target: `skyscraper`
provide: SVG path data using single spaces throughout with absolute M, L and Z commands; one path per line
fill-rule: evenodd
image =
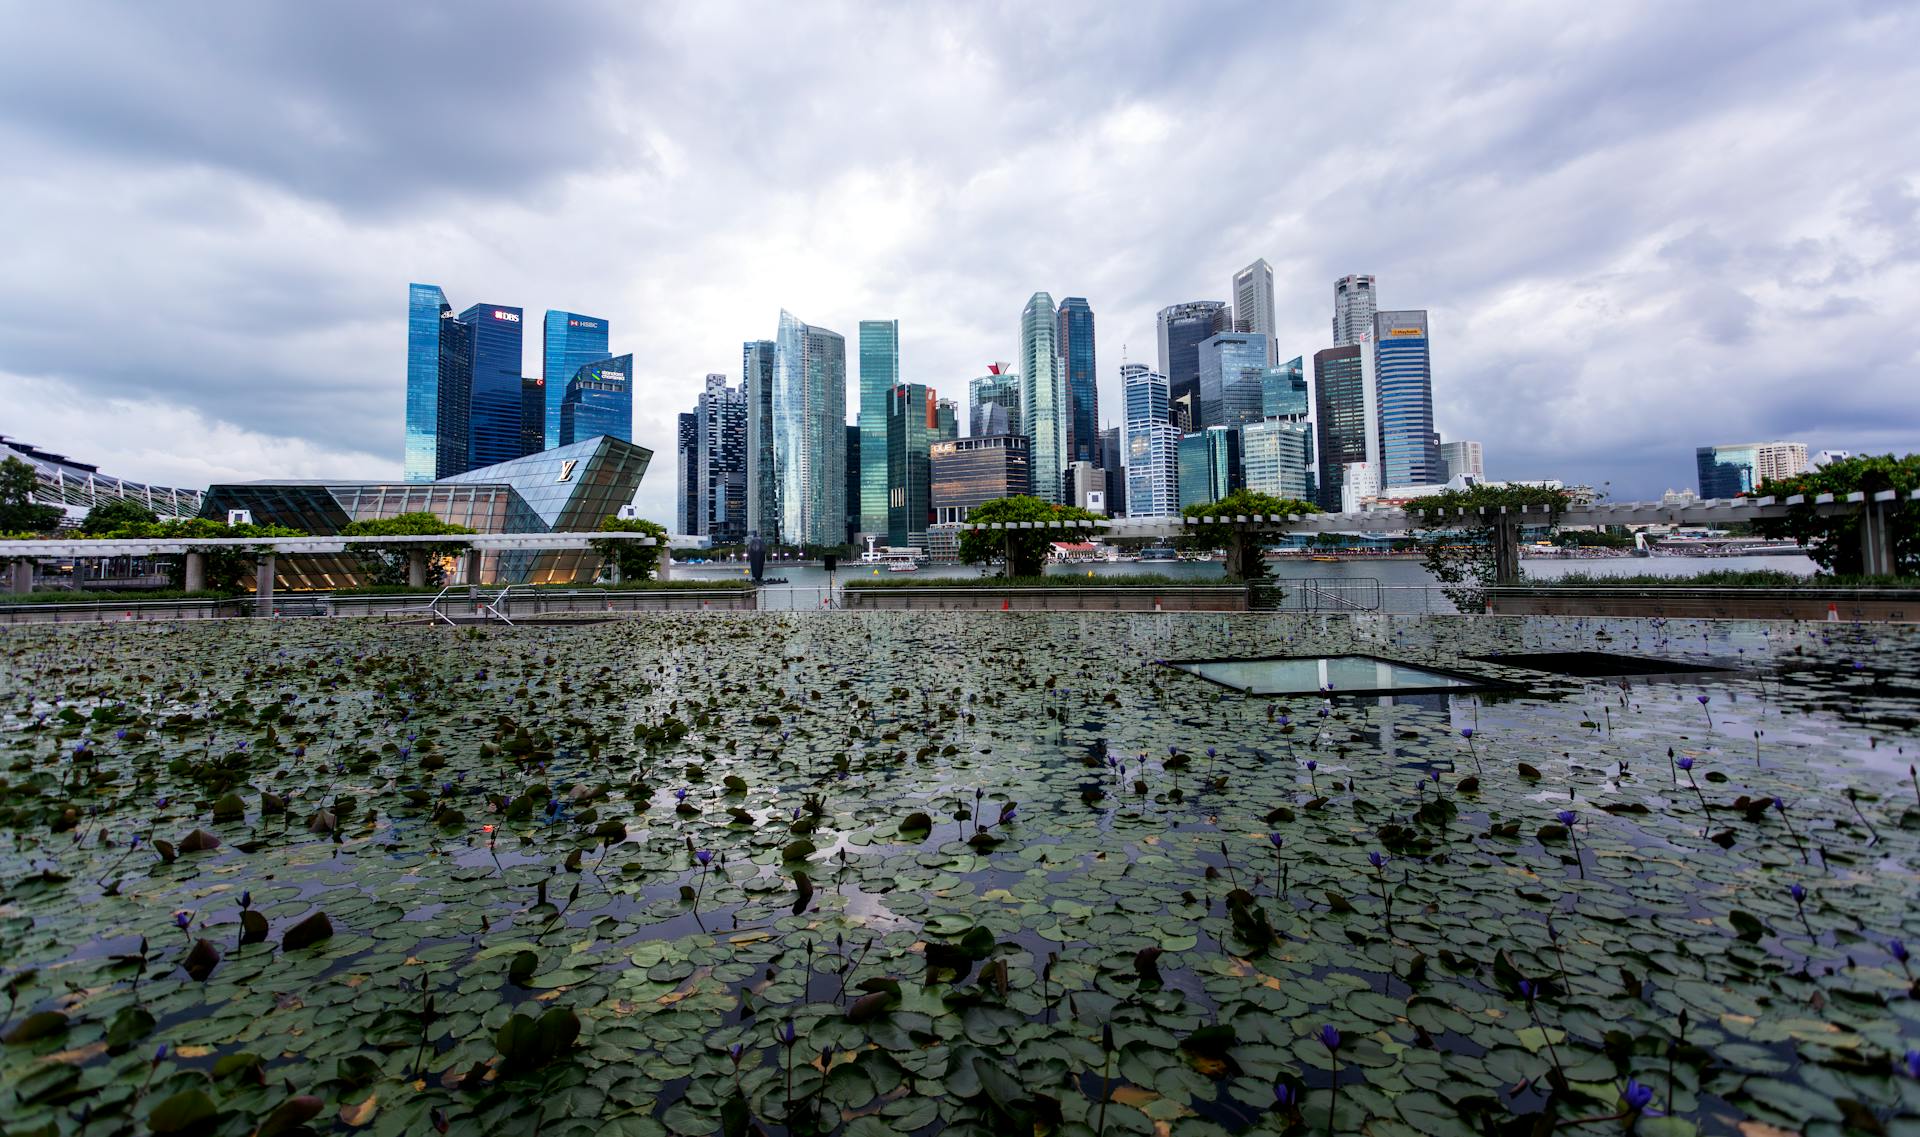
M 932 515 L 931 493 L 930 450 L 936 425 L 935 393 L 922 384 L 897 384 L 888 394 L 886 426 L 887 491 L 885 541 L 890 546 L 925 546 L 927 528 Z
M 1277 359 L 1275 340 L 1276 327 L 1272 269 L 1262 257 L 1236 273 L 1231 281 L 1234 307 L 1234 331 L 1267 336 L 1269 356 L 1266 362 L 1271 366 Z
M 478 303 L 465 310 L 459 319 L 471 328 L 472 368 L 467 469 L 505 462 L 522 456 L 520 444 L 523 312 L 519 307 Z
M 1295 500 L 1310 501 L 1314 479 L 1312 470 L 1314 449 L 1310 424 L 1303 419 L 1272 418 L 1241 427 L 1241 453 L 1245 488 L 1252 491 Z
M 1317 434 L 1316 455 L 1319 467 L 1317 486 L 1318 504 L 1325 510 L 1341 509 L 1344 468 L 1351 463 L 1371 463 L 1377 471 L 1378 438 L 1371 345 L 1356 343 L 1320 350 L 1314 357 L 1314 391 Z
M 934 442 L 930 447 L 931 499 L 937 523 L 963 522 L 973 508 L 988 501 L 1029 493 L 1028 439 L 1021 435 L 1001 434 Z
M 935 425 L 933 437 L 936 440 L 949 440 L 959 437 L 958 420 L 958 405 L 954 400 L 942 398 L 937 400 L 935 407 Z
M 891 391 L 899 382 L 899 328 L 897 320 L 861 320 L 858 327 L 859 403 L 857 414 L 861 432 L 859 530 L 880 535 L 888 530 L 888 487 L 887 428 L 888 402 Z
M 743 342 L 743 381 L 747 410 L 747 526 L 750 534 L 756 533 L 770 546 L 781 542 L 781 523 L 780 486 L 774 452 L 774 366 L 776 346 L 772 340 Z
M 694 526 L 685 533 L 709 536 L 715 545 L 741 544 L 746 538 L 746 396 L 743 388 L 728 388 L 725 374 L 707 374 L 704 389 L 694 408 L 695 450 L 692 462 Z
M 1065 461 L 1089 461 L 1097 463 L 1098 453 L 1097 424 L 1099 420 L 1096 375 L 1094 315 L 1087 301 L 1079 296 L 1062 299 L 1057 314 L 1059 353 L 1063 362 L 1067 401 Z
M 970 385 L 970 419 L 968 432 L 970 436 L 984 436 L 998 434 L 1025 434 L 1021 417 L 1022 392 L 1018 374 L 1011 371 L 1008 364 L 995 362 L 988 365 L 989 374 L 973 380 Z
M 1247 333 L 1220 333 L 1202 341 L 1197 349 L 1199 405 L 1196 420 L 1198 427 L 1217 425 L 1238 425 L 1262 418 L 1263 379 L 1268 366 L 1269 350 L 1267 336 Z
M 1262 418 L 1305 418 L 1310 415 L 1309 390 L 1302 357 L 1296 357 L 1290 361 L 1267 370 L 1262 379 Z
M 629 355 L 594 361 L 579 367 L 568 381 L 561 402 L 559 445 L 571 445 L 602 434 L 631 442 L 633 356 Z
M 543 372 L 547 397 L 545 417 L 544 445 L 535 449 L 549 449 L 559 445 L 560 407 L 569 381 L 579 368 L 589 363 L 609 357 L 609 327 L 606 319 L 570 312 L 546 310 L 543 327 Z
M 847 515 L 845 526 L 848 542 L 853 543 L 861 528 L 862 488 L 861 484 L 862 470 L 861 463 L 862 453 L 860 427 L 857 422 L 845 428 L 847 470 L 845 476 L 846 509 Z
M 1377 383 L 1382 487 L 1429 484 L 1445 480 L 1434 424 L 1427 312 L 1423 310 L 1379 311 L 1375 317 L 1373 335 Z
M 695 535 L 699 532 L 700 516 L 698 489 L 698 447 L 699 435 L 697 414 L 688 411 L 677 416 L 676 465 L 676 512 L 674 532 L 684 535 Z
M 410 482 L 427 482 L 468 470 L 469 415 L 471 391 L 471 330 L 454 316 L 440 287 L 415 283 L 409 285 L 408 357 L 403 477 Z
M 782 538 L 790 544 L 839 546 L 845 543 L 845 337 L 823 328 L 810 326 L 782 309 L 775 341 L 772 414 L 775 467 L 779 484 Z
M 1125 516 L 1127 512 L 1126 476 L 1120 426 L 1109 426 L 1101 432 L 1101 458 L 1098 464 L 1104 472 L 1108 515 L 1115 517 Z
M 1176 472 L 1178 437 L 1177 429 L 1169 420 L 1169 387 L 1164 376 L 1143 364 L 1125 363 L 1120 367 L 1125 413 L 1125 452 L 1127 513 L 1132 517 L 1167 517 L 1177 512 Z
M 1807 449 L 1804 443 L 1776 441 L 1699 447 L 1696 453 L 1697 470 L 1700 486 L 1700 496 L 1705 499 L 1729 499 L 1751 491 L 1767 480 L 1790 477 L 1807 469 Z
M 1199 370 L 1198 348 L 1203 341 L 1217 334 L 1232 331 L 1232 310 L 1221 301 L 1195 301 L 1170 306 L 1160 311 L 1157 320 L 1160 373 L 1166 377 L 1169 390 L 1171 419 L 1183 433 L 1191 432 L 1200 421 Z
M 1482 443 L 1475 441 L 1451 441 L 1440 444 L 1444 478 L 1449 481 L 1462 476 L 1470 476 L 1477 479 L 1484 479 L 1485 475 Z
M 1063 501 L 1063 475 L 1065 468 L 1067 403 L 1062 360 L 1059 353 L 1057 312 L 1049 293 L 1035 292 L 1023 312 L 1021 328 L 1022 417 L 1026 435 L 1032 440 L 1031 455 L 1034 496 L 1051 504 Z
M 1178 494 L 1180 508 L 1218 501 L 1243 485 L 1240 430 L 1232 427 L 1217 425 L 1181 437 L 1178 446 Z
M 520 447 L 522 455 L 534 454 L 548 448 L 545 443 L 545 433 L 546 395 L 544 378 L 523 376 L 521 383 Z
M 1332 327 L 1334 344 L 1340 346 L 1356 343 L 1372 331 L 1376 309 L 1375 278 L 1369 275 L 1348 275 L 1335 282 L 1335 303 Z

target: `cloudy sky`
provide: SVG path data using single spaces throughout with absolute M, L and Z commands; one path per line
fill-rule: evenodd
M 1262 255 L 1275 269 L 1282 358 L 1328 346 L 1332 280 L 1350 271 L 1376 274 L 1383 305 L 1431 310 L 1438 429 L 1485 442 L 1490 475 L 1611 483 L 1616 498 L 1693 485 L 1693 446 L 1779 436 L 1859 452 L 1920 448 L 1920 9 L 1905 3 L 895 4 L 82 3 L 0 3 L 0 432 L 93 461 L 111 473 L 174 485 L 273 476 L 397 477 L 401 460 L 406 284 L 438 283 L 457 309 L 479 301 L 603 314 L 640 374 L 634 439 L 657 452 L 640 500 L 649 515 L 671 519 L 673 424 L 709 370 L 738 375 L 742 340 L 772 336 L 780 307 L 854 338 L 859 318 L 900 318 L 904 375 L 956 396 L 988 360 L 1015 358 L 1020 309 L 1034 290 L 1089 297 L 1097 317 L 1102 420 L 1116 422 L 1120 362 L 1154 359 L 1154 311 L 1176 301 L 1226 298 L 1231 272 Z M 527 374 L 539 374 L 537 333 L 527 336 Z

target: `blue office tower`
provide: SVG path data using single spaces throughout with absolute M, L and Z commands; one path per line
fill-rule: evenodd
M 1086 299 L 1068 296 L 1061 302 L 1057 312 L 1059 352 L 1064 363 L 1068 409 L 1066 428 L 1066 453 L 1068 461 L 1088 461 L 1098 466 L 1101 460 L 1098 421 L 1094 315 Z
M 1377 311 L 1374 331 L 1378 402 L 1379 451 L 1381 456 L 1380 486 L 1384 487 L 1430 484 L 1446 480 L 1434 428 L 1427 312 L 1423 310 Z
M 594 361 L 578 368 L 567 384 L 561 403 L 559 446 L 568 446 L 602 435 L 631 442 L 632 424 L 632 354 Z
M 522 309 L 503 305 L 477 304 L 462 312 L 460 319 L 472 329 L 472 375 L 468 440 L 468 469 L 496 464 L 521 457 L 522 355 Z
M 410 482 L 426 482 L 468 470 L 467 438 L 471 380 L 471 329 L 454 317 L 441 289 L 434 285 L 409 284 L 408 359 L 403 477 Z
M 568 383 L 581 367 L 609 357 L 609 328 L 606 319 L 571 312 L 547 310 L 543 331 L 543 377 L 546 381 L 545 447 L 550 448 L 560 445 L 560 414 Z

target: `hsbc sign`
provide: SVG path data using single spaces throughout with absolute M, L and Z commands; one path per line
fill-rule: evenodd
M 521 322 L 521 317 L 519 314 L 497 309 L 492 312 L 493 319 L 511 322 Z
M 570 326 L 592 329 L 597 329 L 601 325 L 596 321 L 588 321 L 569 319 Z

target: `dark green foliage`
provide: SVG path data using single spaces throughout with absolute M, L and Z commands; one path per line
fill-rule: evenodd
M 1408 505 L 1408 513 L 1425 518 L 1420 528 L 1428 534 L 1423 543 L 1423 567 L 1441 583 L 1443 593 L 1462 612 L 1479 612 L 1486 604 L 1486 589 L 1498 580 L 1499 567 L 1495 544 L 1503 527 L 1540 527 L 1550 533 L 1568 502 L 1567 492 L 1543 487 L 1478 485 L 1464 490 L 1448 490 Z M 1517 579 L 1519 565 L 1512 566 Z
M 38 482 L 35 467 L 15 456 L 9 456 L 0 462 L 0 533 L 38 534 L 54 530 L 65 514 L 57 507 L 34 504 L 33 496 Z
M 1754 532 L 1770 538 L 1790 538 L 1798 542 L 1824 571 L 1841 576 L 1861 576 L 1865 565 L 1860 544 L 1860 522 L 1857 512 L 1820 515 L 1811 501 L 1817 494 L 1833 494 L 1838 499 L 1852 492 L 1864 492 L 1870 500 L 1874 493 L 1890 489 L 1897 492 L 1897 499 L 1885 506 L 1896 574 L 1911 576 L 1920 575 L 1920 502 L 1909 501 L 1908 494 L 1920 486 L 1920 454 L 1886 455 L 1852 457 L 1785 479 L 1768 480 L 1756 488 L 1753 495 L 1783 498 L 1803 494 L 1808 500 L 1785 517 L 1753 521 Z
M 641 533 L 652 537 L 661 543 L 645 545 L 629 540 L 596 540 L 591 544 L 613 569 L 619 581 L 644 582 L 652 579 L 660 557 L 665 551 L 665 541 L 669 535 L 667 527 L 646 519 L 623 519 L 610 515 L 599 525 L 599 532 Z
M 374 585 L 405 585 L 409 583 L 410 558 L 415 554 L 425 556 L 427 584 L 437 587 L 445 584 L 448 560 L 461 554 L 467 547 L 463 542 L 398 542 L 391 545 L 355 545 L 349 547 Z M 354 521 L 341 528 L 341 536 L 352 537 L 470 535 L 476 530 L 446 522 L 430 512 L 420 511 L 387 518 Z
M 1040 576 L 1052 543 L 1056 541 L 1083 541 L 1104 530 L 1097 526 L 1082 530 L 1023 529 L 962 531 L 959 546 L 961 561 L 971 564 L 1002 560 L 1002 576 L 1015 578 Z M 968 524 L 982 526 L 995 523 L 1070 521 L 1100 522 L 1103 518 L 1088 511 L 1069 506 L 1050 504 L 1029 495 L 1016 495 L 983 503 L 968 514 Z
M 81 532 L 91 535 L 102 535 L 125 526 L 156 523 L 159 516 L 152 510 L 136 501 L 122 498 L 100 503 L 90 508 L 80 525 Z
M 1226 572 L 1229 579 L 1251 583 L 1270 579 L 1271 571 L 1265 560 L 1261 531 L 1227 523 L 1196 526 L 1182 534 L 1180 541 L 1184 547 L 1205 549 L 1222 548 L 1227 551 Z M 1212 503 L 1191 505 L 1182 510 L 1183 518 L 1232 518 L 1238 516 L 1302 515 L 1320 512 L 1316 505 L 1293 499 L 1285 499 L 1241 488 Z

